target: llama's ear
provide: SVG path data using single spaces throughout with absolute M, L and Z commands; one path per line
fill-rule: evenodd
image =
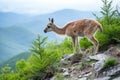
M 49 17 L 48 19 L 50 21 L 51 21 Z
M 54 19 L 52 17 L 51 22 L 54 23 Z

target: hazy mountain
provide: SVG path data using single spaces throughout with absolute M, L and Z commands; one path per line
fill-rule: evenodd
M 32 18 L 33 17 L 21 14 L 18 14 L 10 12 L 0 12 L 0 27 L 7 27 L 17 24 L 27 22 L 31 20 Z
M 24 52 L 17 55 L 7 60 L 2 62 L 0 65 L 0 71 L 2 67 L 5 67 L 6 65 L 9 65 L 12 69 L 15 70 L 16 62 L 22 59 L 27 60 L 28 58 L 32 54 L 28 52 Z M 0 72 L 1 72 L 1 71 Z
M 0 28 L 0 62 L 9 58 L 15 55 L 16 55 L 21 52 L 27 51 L 30 47 L 31 43 L 35 37 L 35 35 L 31 32 L 21 27 L 13 27 L 15 26 L 12 27 Z
M 47 22 L 48 22 L 48 18 L 53 18 L 55 19 L 55 23 L 59 25 L 59 26 L 63 26 L 68 22 L 76 20 L 83 18 L 95 18 L 92 14 L 92 12 L 90 11 L 81 11 L 70 9 L 62 9 L 64 10 L 59 10 L 51 13 L 45 14 L 34 16 L 30 17 L 32 16 L 27 15 L 12 13 L 8 13 L 0 12 L 0 27 L 3 27 L 8 26 L 8 27 L 12 25 L 13 27 L 13 25 L 17 26 L 21 26 L 26 28 L 35 33 L 39 33 L 43 32 L 43 28 L 45 27 Z M 94 12 L 97 13 L 99 12 Z

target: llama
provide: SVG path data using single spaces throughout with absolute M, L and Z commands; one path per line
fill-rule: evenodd
M 53 31 L 58 34 L 61 35 L 66 35 L 72 38 L 73 45 L 73 49 L 74 51 L 72 52 L 76 53 L 77 51 L 77 47 L 78 49 L 78 51 L 81 52 L 80 46 L 78 40 L 79 35 L 81 37 L 86 37 L 93 43 L 94 47 L 94 53 L 96 54 L 98 51 L 99 42 L 98 41 L 95 37 L 95 34 L 98 28 L 102 33 L 102 27 L 100 23 L 95 20 L 89 19 L 83 19 L 71 22 L 70 22 L 63 27 L 64 28 L 59 28 L 55 23 L 54 25 L 54 21 L 53 17 L 51 20 L 49 17 L 49 23 L 48 23 L 46 28 L 44 30 L 45 33 L 52 31 Z

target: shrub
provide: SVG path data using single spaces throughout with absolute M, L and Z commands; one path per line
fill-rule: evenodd
M 7 65 L 3 68 L 2 69 L 2 74 L 0 74 L 0 80 L 17 80 L 15 79 L 20 80 L 20 78 L 18 74 L 11 70 L 11 67 L 8 65 Z
M 98 33 L 97 35 L 96 33 L 96 38 L 97 38 L 99 42 L 99 46 L 102 47 L 108 44 L 109 44 L 110 40 L 109 35 L 102 33 Z
M 65 38 L 64 41 L 59 44 L 59 48 L 62 52 L 63 55 L 67 53 L 72 53 L 73 52 L 73 48 L 72 41 L 70 38 Z
M 35 77 L 40 78 L 38 79 L 43 79 L 46 75 L 47 74 L 50 72 L 54 73 L 53 72 L 56 70 L 56 66 L 55 68 L 54 64 L 58 59 L 59 61 L 59 57 L 57 53 L 52 51 L 47 52 L 49 51 L 45 52 L 42 56 L 42 61 L 39 56 L 34 54 L 29 57 L 28 61 L 31 66 L 31 70 L 33 70 L 30 72 L 34 74 L 31 74 Z
M 37 39 L 32 42 L 33 46 L 32 45 L 31 51 L 34 52 L 34 53 L 39 55 L 42 60 L 42 55 L 44 52 L 44 45 L 45 47 L 47 37 L 42 38 L 39 34 L 37 38 Z
M 118 61 L 114 58 L 109 58 L 105 61 L 104 66 L 104 68 L 108 68 L 114 66 L 117 62 Z
M 97 32 L 96 36 L 95 36 L 99 42 L 99 45 L 101 49 L 102 49 L 110 45 L 111 44 L 116 44 L 120 43 L 120 35 L 119 37 L 120 31 L 120 26 L 114 24 L 112 25 L 105 25 L 104 23 L 103 28 L 103 32 Z M 84 39 L 81 39 L 80 44 L 82 48 L 89 48 L 87 47 L 91 46 L 91 44 L 86 38 L 82 38 Z
M 114 24 L 112 25 L 104 25 L 103 28 L 103 32 L 102 33 L 98 33 L 96 36 L 100 43 L 101 48 L 102 47 L 105 46 L 109 46 L 111 44 L 115 44 L 120 43 L 120 35 L 119 37 L 120 31 L 120 26 L 118 26 Z
M 114 43 L 112 44 L 119 43 L 120 43 L 119 41 L 120 39 L 120 35 L 119 37 L 120 31 L 120 26 L 114 25 L 115 24 L 111 25 L 107 26 L 109 27 L 105 26 L 104 29 L 103 33 L 107 35 L 108 35 L 110 40 L 109 39 L 109 43 Z
M 82 38 L 80 41 L 80 47 L 85 49 L 92 45 L 92 43 L 86 38 Z

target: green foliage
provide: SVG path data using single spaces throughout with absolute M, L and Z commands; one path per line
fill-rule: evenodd
M 32 42 L 33 45 L 31 51 L 39 55 L 42 60 L 42 55 L 44 52 L 44 47 L 46 43 L 45 40 L 46 42 L 47 37 L 43 38 L 39 35 L 38 36 L 36 40 Z
M 101 7 L 101 11 L 100 12 L 102 13 L 104 20 L 105 18 L 106 24 L 110 25 L 108 24 L 111 24 L 111 20 L 114 15 L 115 15 L 116 11 L 117 10 L 113 10 L 112 5 L 112 0 L 110 1 L 106 0 L 102 0 L 103 4 L 103 7 Z
M 93 14 L 96 18 L 98 20 L 102 20 L 100 19 L 104 20 L 103 23 L 108 25 L 113 23 L 111 22 L 113 21 L 112 18 L 114 18 L 116 14 L 118 11 L 119 10 L 113 10 L 112 5 L 112 0 L 108 1 L 109 0 L 102 0 L 103 4 L 102 8 L 101 6 L 101 11 L 100 12 L 102 15 L 102 17 L 97 16 L 94 12 Z
M 2 73 L 5 74 L 9 74 L 11 71 L 11 67 L 8 65 L 7 65 L 3 68 L 2 69 Z
M 117 63 L 117 60 L 114 58 L 109 58 L 105 61 L 104 66 L 104 68 L 109 68 L 113 66 Z
M 112 19 L 111 23 L 117 26 L 120 26 L 120 18 L 112 18 Z
M 13 73 L 15 72 L 13 71 L 12 71 L 10 66 L 8 65 L 7 65 L 3 68 L 2 69 L 2 74 L 0 76 L 0 80 L 17 80 L 15 79 L 20 80 L 20 77 L 16 75 L 18 74 Z
M 60 54 L 61 56 L 67 53 L 72 53 L 73 51 L 72 40 L 70 38 L 66 38 L 60 43 L 56 42 L 58 41 L 53 41 L 49 43 L 47 43 L 46 48 L 47 51 L 54 51 Z
M 110 41 L 109 36 L 109 35 L 103 33 L 99 33 L 96 35 L 96 39 L 97 38 L 99 42 L 99 46 L 102 47 L 105 45 L 109 44 Z
M 84 48 L 85 49 L 92 45 L 92 44 L 87 38 L 83 38 L 80 40 L 80 44 L 81 48 Z
M 22 59 L 16 63 L 16 67 L 17 71 L 21 71 L 20 72 L 24 70 L 24 69 L 27 65 L 24 59 Z
M 120 6 L 117 5 L 116 8 L 117 12 L 116 17 L 120 18 Z
M 55 52 L 54 51 L 47 51 L 43 56 L 42 61 L 38 55 L 35 55 L 34 54 L 29 58 L 29 60 L 28 60 L 30 64 L 34 64 L 34 65 L 31 65 L 33 71 L 37 73 L 34 73 L 35 76 L 39 76 L 41 78 L 45 77 L 45 76 L 48 72 L 53 72 L 55 69 L 54 67 L 55 67 L 54 64 L 56 61 L 60 59 L 60 57 L 58 56 L 58 54 Z M 41 74 L 41 75 L 38 75 Z M 52 68 L 53 68 L 53 69 Z M 53 69 L 54 69 L 54 70 Z
M 45 42 L 46 38 L 40 38 L 40 36 L 37 36 L 39 37 L 35 40 L 37 41 L 34 41 L 34 45 L 32 47 L 32 52 L 34 52 L 37 54 L 33 54 L 29 57 L 28 61 L 27 61 L 30 66 L 29 75 L 28 73 L 28 78 L 32 78 L 32 79 L 36 78 L 41 79 L 45 78 L 47 74 L 54 73 L 55 69 L 56 71 L 56 66 L 53 64 L 60 59 L 61 55 L 56 52 L 56 50 L 54 51 L 51 46 L 50 48 L 52 49 L 46 50 L 44 44 L 45 46 Z M 29 76 L 33 76 L 34 77 L 29 77 Z M 49 46 L 47 47 L 49 48 Z
M 116 25 L 112 24 L 114 25 L 111 25 L 107 26 L 109 25 L 104 25 L 103 30 L 103 32 L 102 33 L 98 33 L 96 36 L 98 39 L 100 43 L 100 45 L 101 47 L 105 45 L 114 44 L 120 43 L 120 35 L 119 37 L 120 31 L 120 26 Z
M 72 40 L 69 38 L 65 38 L 63 42 L 60 43 L 60 48 L 63 54 L 70 53 L 74 52 L 73 51 Z
M 71 49 L 72 47 L 72 42 L 70 38 L 65 38 L 63 42 L 61 42 L 60 46 L 66 48 L 67 47 Z
M 120 40 L 120 35 L 119 37 L 120 31 L 120 26 L 114 25 L 112 25 L 108 28 L 105 27 L 105 29 L 104 33 L 108 35 L 111 43 L 115 41 L 117 42 L 117 40 Z

